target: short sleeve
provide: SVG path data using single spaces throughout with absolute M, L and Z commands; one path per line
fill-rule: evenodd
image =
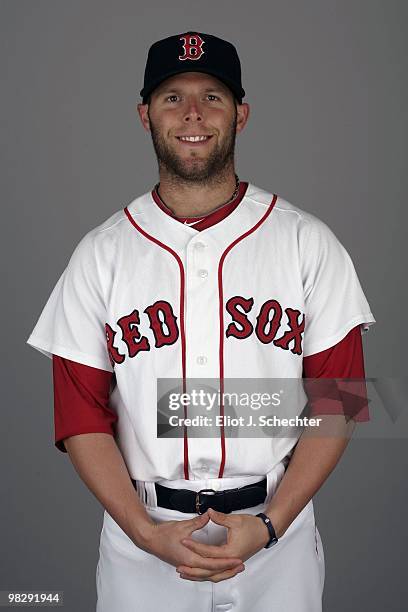
M 302 279 L 304 290 L 305 312 L 304 357 L 317 353 L 335 345 L 354 327 L 359 325 L 362 333 L 368 330 L 371 325 L 376 322 L 362 288 L 353 263 L 347 251 L 327 225 L 317 217 L 311 216 L 305 236 L 301 258 Z
M 95 232 L 91 231 L 83 237 L 75 249 L 65 269 L 56 284 L 44 307 L 36 324 L 26 342 L 51 359 L 53 354 L 93 367 L 113 372 L 113 368 L 108 353 L 105 325 L 106 319 L 106 308 L 95 246 Z
M 109 404 L 111 386 L 114 380 L 114 374 L 103 370 L 87 366 L 61 357 L 53 355 L 54 418 L 55 444 L 56 448 L 63 452 L 67 452 L 64 443 L 65 438 L 84 433 L 105 433 L 115 436 L 118 417 L 115 411 Z
M 357 422 L 365 422 L 370 421 L 370 417 L 366 385 L 363 347 L 360 326 L 356 326 L 339 342 L 332 347 L 303 359 L 303 377 L 310 379 L 324 378 L 335 379 L 347 379 L 336 381 L 336 388 L 329 386 L 327 394 L 322 386 L 323 396 L 316 399 L 310 399 L 310 418 L 323 414 L 343 414 L 352 418 Z

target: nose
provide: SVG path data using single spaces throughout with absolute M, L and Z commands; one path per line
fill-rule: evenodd
M 186 122 L 203 121 L 202 111 L 199 104 L 196 99 L 190 98 L 187 102 L 184 117 L 184 121 Z

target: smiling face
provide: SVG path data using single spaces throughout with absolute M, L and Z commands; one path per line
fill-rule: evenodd
M 170 174 L 188 182 L 206 182 L 211 178 L 223 175 L 234 166 L 234 156 L 236 133 L 243 129 L 248 115 L 248 104 L 238 105 L 230 89 L 215 77 L 203 73 L 187 72 L 166 79 L 153 91 L 148 104 L 137 106 L 144 128 L 150 131 L 159 166 Z

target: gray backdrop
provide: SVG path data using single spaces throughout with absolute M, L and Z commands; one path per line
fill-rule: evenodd
M 243 82 L 252 111 L 247 129 L 238 137 L 237 166 L 240 177 L 272 191 L 325 220 L 349 251 L 377 322 L 364 338 L 367 377 L 405 376 L 406 346 L 406 265 L 407 121 L 407 5 L 404 0 L 276 1 L 159 2 L 67 0 L 1 0 L 1 117 L 2 238 L 3 378 L 1 468 L 1 548 L 0 589 L 63 589 L 66 612 L 94 610 L 96 564 L 103 509 L 78 477 L 67 456 L 54 448 L 51 361 L 24 343 L 80 237 L 153 185 L 158 175 L 150 137 L 142 130 L 136 111 L 148 46 L 157 39 L 193 28 L 234 41 L 242 58 Z M 405 611 L 408 592 L 405 578 L 407 533 L 406 518 L 406 440 L 354 440 L 314 502 L 326 556 L 325 611 L 337 612 L 349 610 Z

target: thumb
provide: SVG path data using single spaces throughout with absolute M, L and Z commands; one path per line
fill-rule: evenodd
M 230 519 L 229 515 L 225 514 L 226 513 L 219 512 L 210 507 L 207 511 L 211 520 L 217 524 L 222 525 L 226 527 L 230 526 Z
M 207 511 L 206 512 L 193 518 L 188 521 L 189 525 L 189 529 L 190 533 L 196 530 L 201 528 L 208 522 L 210 518 Z

